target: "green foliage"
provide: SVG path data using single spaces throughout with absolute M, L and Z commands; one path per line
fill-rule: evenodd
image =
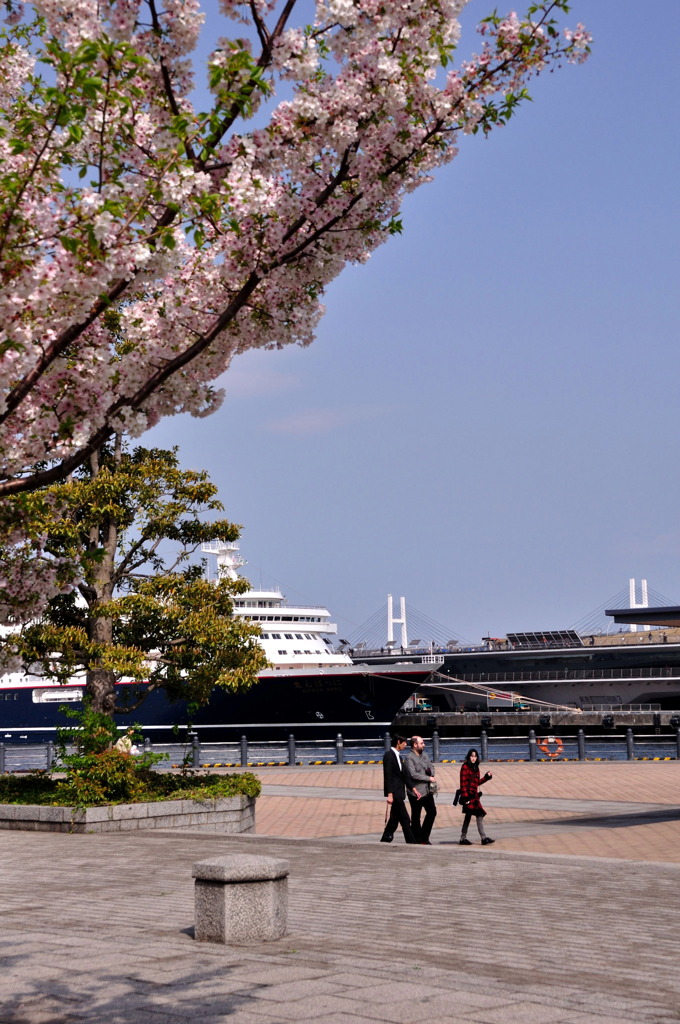
M 190 558 L 205 541 L 236 541 L 240 528 L 223 518 L 205 520 L 224 509 L 206 472 L 180 469 L 176 450 L 127 448 L 111 444 L 105 447 L 69 481 L 7 500 L 0 512 L 0 533 L 11 534 L 15 522 L 29 523 L 32 542 L 81 578 L 77 589 L 51 599 L 45 615 L 10 638 L 26 665 L 38 663 L 46 676 L 63 683 L 78 672 L 85 672 L 91 713 L 134 711 L 148 690 L 126 687 L 130 699 L 126 707 L 114 707 L 115 682 L 123 678 L 165 688 L 171 699 L 182 699 L 199 706 L 217 685 L 236 691 L 252 685 L 267 662 L 257 640 L 259 628 L 233 616 L 233 596 L 248 589 L 246 582 L 223 579 L 212 583 L 203 578 L 204 565 L 191 564 Z M 108 325 L 115 331 L 117 323 L 113 314 Z M 102 739 L 107 728 L 100 722 Z M 96 746 L 85 753 L 101 752 Z
M 13 804 L 41 805 L 53 803 L 56 789 L 56 782 L 46 771 L 36 771 L 20 775 L 0 775 L 0 803 Z
M 55 794 L 58 802 L 80 807 L 140 799 L 150 781 L 150 771 L 153 765 L 163 760 L 166 755 L 147 753 L 137 756 L 115 749 L 114 745 L 119 738 L 119 731 L 111 716 L 93 710 L 90 701 L 86 700 L 83 709 L 61 706 L 60 711 L 78 723 L 74 727 L 57 729 L 57 763 L 66 772 L 66 779 L 57 781 Z M 131 742 L 137 738 L 131 735 Z
M 202 801 L 241 795 L 257 798 L 261 792 L 261 781 L 251 772 L 239 774 L 188 774 L 158 773 L 151 770 L 145 755 L 139 758 L 109 750 L 103 754 L 83 756 L 68 780 L 56 780 L 43 772 L 0 776 L 0 803 L 74 806 L 81 807 L 106 804 L 134 802 L 155 802 L 171 799 L 192 799 Z
M 252 773 L 220 775 L 216 774 L 156 774 L 153 778 L 152 790 L 154 795 L 148 798 L 154 800 L 168 799 L 174 796 L 195 800 L 212 799 L 241 795 L 252 797 L 259 797 L 261 793 L 261 781 Z
M 56 782 L 55 802 L 80 808 L 110 803 L 135 802 L 143 799 L 147 785 L 150 766 L 147 760 L 160 755 L 143 755 L 138 758 L 114 749 L 98 753 L 69 755 L 64 759 L 68 778 Z
M 76 755 L 96 755 L 110 749 L 119 737 L 118 728 L 109 715 L 93 711 L 90 705 L 87 701 L 82 709 L 62 705 L 59 710 L 67 717 L 76 720 L 78 724 L 70 728 L 61 728 L 57 730 L 57 759 L 60 763 L 68 765 L 70 755 L 66 753 L 69 746 L 75 749 Z

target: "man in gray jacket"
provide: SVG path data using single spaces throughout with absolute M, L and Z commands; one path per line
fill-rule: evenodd
M 433 764 L 425 750 L 425 742 L 421 736 L 413 736 L 410 740 L 410 749 L 404 756 L 404 768 L 406 776 L 408 797 L 411 809 L 411 827 L 417 842 L 423 845 L 431 845 L 429 838 L 437 813 L 434 795 L 430 783 L 436 783 Z M 424 809 L 425 817 L 421 826 L 421 814 Z

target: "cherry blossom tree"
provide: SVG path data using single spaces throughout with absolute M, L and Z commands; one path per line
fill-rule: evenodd
M 27 5 L 4 0 L 8 11 L 0 45 L 0 495 L 18 494 L 66 478 L 117 431 L 136 437 L 163 416 L 183 411 L 202 417 L 217 408 L 222 396 L 213 384 L 237 354 L 251 348 L 310 343 L 321 312 L 323 290 L 347 263 L 362 262 L 400 226 L 402 199 L 456 155 L 459 136 L 487 132 L 506 122 L 527 95 L 527 81 L 545 69 L 586 59 L 591 39 L 583 27 L 562 28 L 567 0 L 533 2 L 525 15 L 490 16 L 481 22 L 478 52 L 454 66 L 463 0 L 317 0 L 312 24 L 292 24 L 304 0 L 218 0 L 226 27 L 207 62 L 210 109 L 198 108 L 191 59 L 205 19 L 196 0 L 37 0 Z M 0 591 L 16 598 L 27 578 L 21 567 L 22 528 L 16 527 L 17 558 L 0 582 Z M 36 586 L 44 593 L 57 591 L 59 568 L 46 559 Z

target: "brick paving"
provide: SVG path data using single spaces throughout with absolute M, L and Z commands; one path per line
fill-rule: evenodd
M 487 831 L 507 850 L 680 863 L 680 762 L 650 762 L 489 764 L 494 779 L 484 787 Z M 354 837 L 367 841 L 380 835 L 384 819 L 381 767 L 344 766 L 308 767 L 301 769 L 260 769 L 257 773 L 264 784 L 264 794 L 258 803 L 258 834 L 301 838 Z M 436 770 L 443 790 L 438 800 L 438 814 L 432 840 L 449 844 L 458 839 L 462 815 L 450 802 L 458 782 L 459 766 L 439 765 Z
M 234 837 L 177 831 L 100 835 L 0 833 L 0 1024 L 282 1024 L 295 1020 L 319 1024 L 402 1022 L 562 1024 L 678 1024 L 680 1001 L 678 914 L 680 910 L 680 763 L 576 763 L 547 764 L 498 764 L 486 790 L 487 826 L 498 842 L 487 848 L 458 846 L 459 814 L 449 804 L 457 776 L 456 765 L 438 768 L 443 787 L 432 848 L 378 844 L 383 812 L 379 768 L 350 766 L 258 770 L 266 791 L 258 804 L 258 835 Z M 195 943 L 192 936 L 193 898 L 191 866 L 196 860 L 237 850 L 285 857 L 291 864 L 289 933 L 277 942 L 237 948 Z

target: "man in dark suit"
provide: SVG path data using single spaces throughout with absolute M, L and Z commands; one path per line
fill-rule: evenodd
M 409 814 L 405 806 L 406 792 L 405 776 L 401 753 L 407 745 L 406 738 L 395 734 L 391 749 L 385 752 L 383 759 L 384 781 L 384 792 L 389 810 L 389 817 L 386 823 L 381 842 L 392 842 L 397 826 L 401 825 L 406 843 L 415 844 L 416 840 L 411 827 Z

